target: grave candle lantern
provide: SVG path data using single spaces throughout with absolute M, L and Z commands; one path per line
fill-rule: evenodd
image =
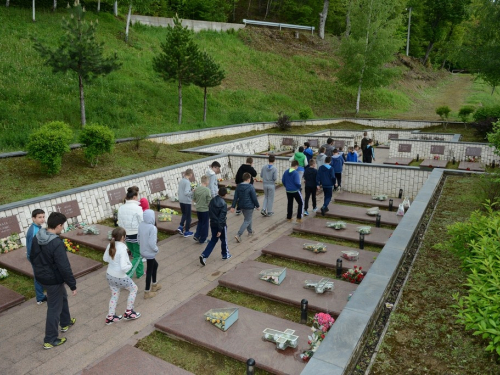
M 401 189 L 399 190 L 399 194 L 398 198 L 401 199 L 403 194 L 403 189 Z
M 308 300 L 304 299 L 302 299 L 301 302 L 301 317 L 300 324 L 305 324 L 307 323 L 308 307 Z
M 246 363 L 247 365 L 247 370 L 246 374 L 249 375 L 254 375 L 255 373 L 255 360 L 253 358 L 249 358 Z
M 393 209 L 393 199 L 389 199 L 389 211 L 392 211 Z
M 364 240 L 365 235 L 362 233 L 360 233 L 359 238 L 359 247 L 360 249 L 364 249 Z
M 337 278 L 340 278 L 342 275 L 342 259 L 340 258 L 338 258 L 336 262 L 336 274 Z
M 455 157 L 453 157 L 452 160 L 452 164 L 454 165 L 456 161 Z
M 416 159 L 417 163 L 419 160 L 419 154 L 417 154 Z
M 113 213 L 113 218 L 114 226 L 117 227 L 118 225 L 118 212 L 116 211 L 114 212 Z
M 156 202 L 157 207 L 157 211 L 160 211 L 161 208 L 160 203 L 160 199 L 158 198 Z
M 491 166 L 493 168 L 495 168 L 495 160 L 493 160 Z
M 378 214 L 376 216 L 376 227 L 380 227 L 381 225 L 381 216 L 382 215 Z

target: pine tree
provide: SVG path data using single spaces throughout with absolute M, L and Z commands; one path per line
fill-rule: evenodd
M 116 55 L 105 58 L 103 55 L 103 44 L 96 41 L 95 34 L 97 25 L 97 21 L 88 23 L 84 19 L 85 13 L 85 9 L 80 5 L 79 0 L 76 0 L 73 8 L 70 9 L 71 14 L 70 19 L 63 18 L 62 26 L 64 33 L 57 48 L 53 50 L 36 39 L 34 47 L 45 60 L 45 65 L 51 66 L 54 73 L 72 71 L 78 74 L 79 83 L 81 118 L 82 128 L 86 123 L 84 92 L 84 84 L 99 76 L 107 75 L 121 66 Z
M 207 106 L 207 88 L 219 86 L 225 77 L 225 73 L 215 61 L 206 52 L 202 52 L 199 59 L 198 64 L 198 71 L 194 83 L 198 86 L 204 89 L 204 104 L 203 121 L 206 122 Z
M 181 124 L 182 118 L 182 89 L 183 85 L 189 85 L 195 80 L 197 71 L 197 64 L 199 57 L 199 50 L 193 39 L 193 32 L 186 27 L 183 27 L 180 19 L 176 15 L 173 19 L 174 27 L 168 26 L 167 29 L 166 41 L 161 46 L 162 52 L 153 58 L 153 69 L 166 81 L 174 81 L 178 83 L 179 106 L 178 119 L 178 123 Z

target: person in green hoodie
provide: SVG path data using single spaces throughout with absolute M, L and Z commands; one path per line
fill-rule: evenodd
M 294 159 L 298 162 L 298 166 L 297 171 L 300 179 L 301 181 L 305 170 L 305 167 L 308 166 L 308 161 L 306 156 L 304 153 L 304 147 L 300 146 L 297 153 L 296 151 L 294 154 L 289 160 L 291 163 Z
M 207 240 L 209 229 L 209 204 L 212 198 L 210 189 L 208 187 L 208 176 L 201 176 L 201 184 L 194 191 L 193 196 L 193 200 L 196 205 L 196 210 L 198 221 L 196 231 L 193 238 L 197 242 L 202 244 L 207 242 Z

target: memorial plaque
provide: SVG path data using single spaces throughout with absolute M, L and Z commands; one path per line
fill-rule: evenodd
M 163 191 L 167 190 L 166 189 L 165 184 L 163 178 L 160 177 L 160 178 L 153 179 L 148 181 L 149 186 L 151 194 Z
M 293 146 L 293 138 L 283 138 L 282 141 L 282 145 L 285 146 Z
M 341 140 L 336 140 L 338 141 L 334 141 L 334 148 L 344 148 L 345 146 L 345 141 Z
M 412 148 L 412 145 L 410 144 L 399 144 L 398 147 L 398 152 L 403 152 L 407 153 L 411 152 Z
M 444 155 L 444 152 L 445 146 L 433 145 L 431 147 L 431 154 Z
M 468 147 L 467 146 L 465 155 L 468 156 L 480 157 L 482 152 L 482 149 L 478 147 Z
M 310 147 L 313 147 L 317 148 L 319 147 L 319 143 L 318 139 L 312 139 L 308 140 Z
M 0 239 L 8 237 L 13 234 L 15 233 L 19 233 L 21 232 L 18 221 L 16 216 L 8 216 L 10 217 L 0 218 Z
M 399 138 L 399 134 L 395 133 L 389 133 L 388 137 L 389 141 L 391 139 L 397 139 Z
M 73 218 L 78 216 L 81 214 L 78 203 L 75 199 L 71 201 L 65 202 L 57 204 L 56 203 L 55 209 L 66 216 L 66 218 Z
M 121 203 L 122 203 L 126 196 L 126 192 L 124 187 L 120 188 L 119 188 L 107 191 L 108 198 L 111 206 Z

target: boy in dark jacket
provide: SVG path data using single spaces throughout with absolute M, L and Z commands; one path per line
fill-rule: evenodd
M 222 260 L 226 260 L 231 258 L 227 245 L 227 226 L 226 222 L 227 212 L 227 204 L 223 197 L 227 194 L 227 190 L 224 186 L 219 189 L 218 195 L 212 198 L 209 205 L 210 229 L 211 227 L 212 236 L 210 241 L 204 251 L 199 258 L 201 264 L 205 267 L 207 259 L 210 255 L 219 239 L 221 240 L 221 248 Z
M 319 190 L 320 186 L 322 186 L 324 194 L 324 203 L 321 208 L 321 212 L 324 217 L 325 212 L 329 211 L 328 206 L 331 200 L 333 188 L 336 182 L 335 175 L 333 168 L 330 164 L 332 158 L 328 157 L 325 160 L 325 164 L 318 169 L 317 178 L 317 189 Z
M 310 147 L 310 143 L 308 142 L 304 142 L 304 150 L 303 152 L 307 159 L 309 165 L 311 160 L 313 157 L 313 151 Z
M 73 296 L 77 295 L 76 286 L 76 282 L 68 259 L 64 242 L 60 239 L 59 235 L 62 231 L 66 218 L 62 213 L 54 212 L 49 215 L 47 222 L 47 229 L 40 229 L 34 239 L 30 255 L 30 259 L 34 269 L 35 277 L 47 291 L 48 305 L 46 323 L 45 336 L 43 348 L 48 349 L 64 344 L 67 338 L 58 339 L 58 327 L 60 322 L 62 332 L 66 332 L 69 328 L 75 324 L 76 320 L 70 316 L 66 290 L 64 283 L 68 285 L 72 291 Z
M 250 182 L 252 186 L 254 182 L 253 177 L 257 177 L 257 172 L 253 167 L 253 158 L 251 157 L 247 157 L 246 162 L 246 163 L 241 165 L 238 170 L 235 177 L 235 182 L 237 185 L 243 182 L 243 177 L 244 173 L 249 173 L 251 177 Z M 241 210 L 239 204 L 236 210 L 236 214 L 239 215 L 241 214 Z
M 334 170 L 336 181 L 336 185 L 337 189 L 340 189 L 341 187 L 342 176 L 344 161 L 343 157 L 340 155 L 338 150 L 334 149 L 332 158 L 331 159 L 331 163 L 330 163 Z
M 243 182 L 238 185 L 236 189 L 234 198 L 231 209 L 232 214 L 235 210 L 234 208 L 237 204 L 244 216 L 244 220 L 235 238 L 238 243 L 242 242 L 241 237 L 246 229 L 248 232 L 248 236 L 253 236 L 252 221 L 253 213 L 254 209 L 259 209 L 259 205 L 254 187 L 250 183 L 251 179 L 251 175 L 247 172 L 243 174 Z
M 33 240 L 36 235 L 41 228 L 41 227 L 45 222 L 45 212 L 40 209 L 35 209 L 32 213 L 32 220 L 33 222 L 28 230 L 26 237 L 27 258 L 30 260 L 30 256 Z M 42 285 L 34 277 L 34 283 L 36 295 L 37 304 L 40 305 L 46 302 L 47 298 L 44 292 Z
M 311 159 L 309 167 L 305 170 L 303 178 L 305 182 L 305 198 L 304 215 L 309 217 L 308 209 L 308 205 L 309 199 L 311 196 L 312 200 L 313 211 L 315 212 L 317 211 L 316 198 L 317 184 L 316 186 L 317 169 L 315 168 L 316 164 L 315 160 Z
M 358 155 L 356 151 L 355 151 L 353 147 L 349 147 L 346 159 L 347 162 L 358 162 Z
M 299 167 L 299 163 L 296 159 L 291 162 L 291 168 L 285 171 L 282 178 L 282 183 L 285 187 L 287 195 L 287 221 L 290 222 L 292 221 L 293 208 L 293 204 L 294 198 L 298 202 L 297 218 L 297 223 L 302 223 L 303 201 L 301 193 L 301 180 L 299 174 L 297 170 Z

